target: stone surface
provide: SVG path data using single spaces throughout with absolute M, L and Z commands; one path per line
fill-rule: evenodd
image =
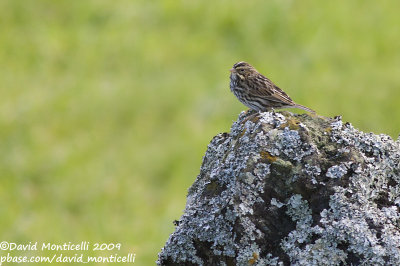
M 200 173 L 193 185 L 189 189 L 185 211 L 177 223 L 175 232 L 171 234 L 157 261 L 159 265 L 360 265 L 400 265 L 400 140 L 394 141 L 388 136 L 360 132 L 347 123 L 343 124 L 340 118 L 330 119 L 305 114 L 297 115 L 287 112 L 265 113 L 243 112 L 232 126 L 230 133 L 220 134 L 213 138 L 204 157 Z

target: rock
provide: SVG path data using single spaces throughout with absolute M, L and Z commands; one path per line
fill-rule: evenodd
M 350 123 L 343 124 L 340 117 L 329 119 L 304 114 L 298 115 L 287 112 L 274 112 L 255 113 L 251 111 L 240 115 L 237 121 L 233 123 L 230 133 L 220 134 L 213 138 L 204 157 L 200 173 L 193 185 L 189 189 L 185 211 L 159 256 L 158 265 L 359 265 L 400 265 L 400 140 L 394 141 L 388 136 L 361 132 L 353 128 Z

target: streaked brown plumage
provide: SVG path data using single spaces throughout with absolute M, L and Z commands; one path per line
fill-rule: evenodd
M 286 108 L 298 108 L 309 112 L 316 113 L 313 110 L 302 105 L 296 103 L 282 90 L 278 87 L 270 80 L 261 74 L 253 67 L 247 63 L 242 61 L 235 64 L 231 70 L 230 81 L 230 89 L 239 100 L 241 102 L 248 107 L 257 111 L 265 111 L 273 109 Z

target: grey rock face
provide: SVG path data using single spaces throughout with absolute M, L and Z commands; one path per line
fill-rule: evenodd
M 330 120 L 306 115 L 294 115 L 288 112 L 274 113 L 269 112 L 255 113 L 250 112 L 241 114 L 228 133 L 219 134 L 212 140 L 204 157 L 200 173 L 188 192 L 186 208 L 175 230 L 160 253 L 157 263 L 161 265 L 352 265 L 400 265 L 400 141 L 394 141 L 388 136 L 363 133 L 355 129 L 349 124 L 343 124 L 340 118 Z

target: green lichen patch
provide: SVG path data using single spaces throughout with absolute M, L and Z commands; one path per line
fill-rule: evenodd
M 261 150 L 260 155 L 263 160 L 268 162 L 271 163 L 275 162 L 278 158 L 279 157 L 273 156 L 267 151 L 262 151 Z
M 293 118 L 292 119 L 288 119 L 287 122 L 281 125 L 280 125 L 279 129 L 283 129 L 287 127 L 291 130 L 298 130 L 300 127 L 300 123 L 302 123 L 298 120 Z

